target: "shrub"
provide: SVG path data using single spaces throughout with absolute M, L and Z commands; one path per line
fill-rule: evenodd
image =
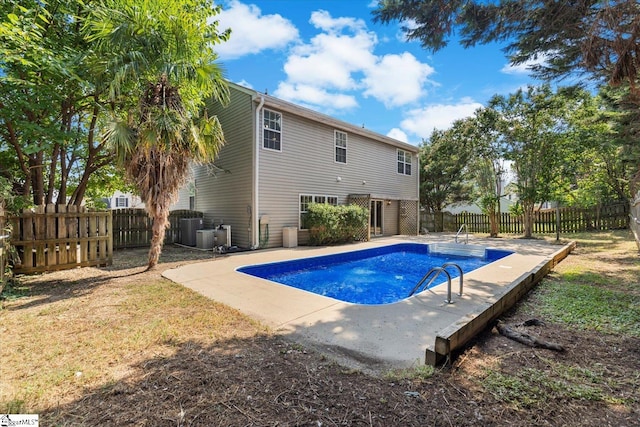
M 314 203 L 309 205 L 305 220 L 306 225 L 310 232 L 309 245 L 324 245 L 350 242 L 354 240 L 359 230 L 366 227 L 368 219 L 368 212 L 363 208 L 356 205 L 351 205 L 335 206 L 327 204 L 318 204 Z

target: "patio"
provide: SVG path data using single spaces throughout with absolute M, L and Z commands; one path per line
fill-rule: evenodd
M 465 275 L 463 297 L 454 294 L 453 304 L 445 304 L 446 286 L 441 286 L 396 303 L 377 306 L 351 304 L 236 272 L 237 268 L 242 266 L 351 251 L 410 241 L 425 243 L 453 242 L 453 235 L 445 233 L 414 237 L 379 238 L 368 242 L 332 247 L 310 247 L 282 248 L 240 253 L 227 256 L 217 256 L 210 261 L 188 265 L 165 271 L 162 276 L 236 309 L 258 320 L 281 334 L 331 356 L 343 364 L 367 371 L 380 371 L 385 369 L 446 362 L 451 353 L 462 346 L 515 303 L 554 266 L 574 248 L 573 244 L 558 246 L 539 240 L 470 238 L 469 244 L 512 250 L 516 253 Z M 453 291 L 457 292 L 457 279 L 453 284 Z

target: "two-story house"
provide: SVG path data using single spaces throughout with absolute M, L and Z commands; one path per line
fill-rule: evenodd
M 218 116 L 223 128 L 226 142 L 214 164 L 194 168 L 191 182 L 181 193 L 176 208 L 187 208 L 188 200 L 196 210 L 204 212 L 205 228 L 214 228 L 222 223 L 231 226 L 232 245 L 245 248 L 283 246 L 283 231 L 297 230 L 296 240 L 303 245 L 308 237 L 302 219 L 310 203 L 350 204 L 357 203 L 370 211 L 370 225 L 361 238 L 402 234 L 414 235 L 418 233 L 419 211 L 419 175 L 418 148 L 414 146 L 265 94 L 230 83 L 230 103 L 225 106 L 213 102 L 208 106 L 210 113 Z

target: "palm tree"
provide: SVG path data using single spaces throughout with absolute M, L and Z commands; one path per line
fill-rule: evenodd
M 204 100 L 211 99 L 225 103 L 228 98 L 228 90 L 220 69 L 214 62 L 217 56 L 212 49 L 213 44 L 226 40 L 230 31 L 219 34 L 216 30 L 217 22 L 208 23 L 209 18 L 219 12 L 219 7 L 212 7 L 210 1 L 192 0 L 112 0 L 104 3 L 94 11 L 92 23 L 87 28 L 90 39 L 96 42 L 96 70 L 104 72 L 111 96 L 109 107 L 111 119 L 105 125 L 105 137 L 111 142 L 117 160 L 124 168 L 126 178 L 136 187 L 149 215 L 153 220 L 153 230 L 147 269 L 151 269 L 157 264 L 162 248 L 171 205 L 188 177 L 190 164 L 213 161 L 224 141 L 222 129 L 216 117 L 208 117 Z

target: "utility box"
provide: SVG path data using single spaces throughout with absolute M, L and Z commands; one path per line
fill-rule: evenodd
M 180 219 L 181 239 L 180 243 L 187 246 L 196 246 L 197 241 L 196 238 L 196 231 L 203 229 L 203 218 L 184 218 Z
M 220 225 L 215 231 L 215 246 L 222 246 L 227 248 L 232 246 L 231 241 L 231 225 Z
M 202 249 L 213 249 L 215 242 L 215 230 L 197 230 L 196 235 L 196 244 L 197 248 Z
M 297 237 L 298 231 L 298 227 L 283 227 L 283 247 L 288 248 L 293 248 L 298 246 Z

